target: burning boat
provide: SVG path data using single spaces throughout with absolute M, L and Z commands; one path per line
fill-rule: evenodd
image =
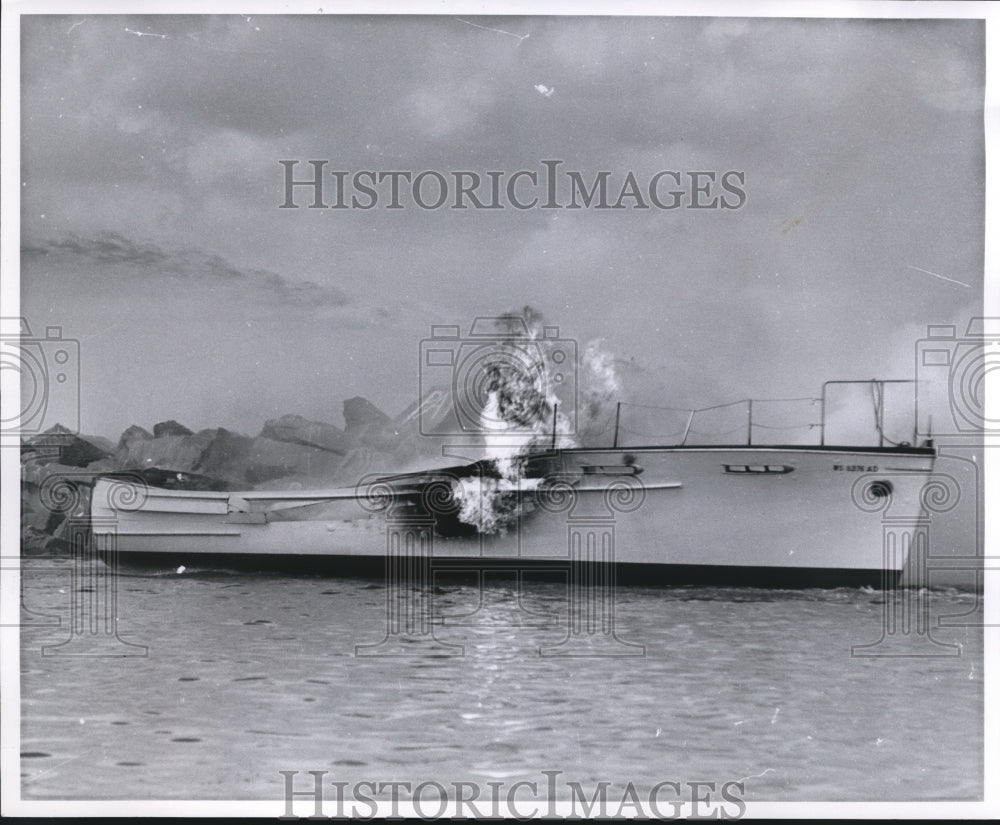
M 611 405 L 610 445 L 581 445 L 569 414 L 560 410 L 558 367 L 576 356 L 567 345 L 551 346 L 526 330 L 514 338 L 492 338 L 490 358 L 472 335 L 473 350 L 443 346 L 438 336 L 425 354 L 429 365 L 435 350 L 468 392 L 475 413 L 457 411 L 470 424 L 451 433 L 446 452 L 457 459 L 446 467 L 366 476 L 350 487 L 315 490 L 192 491 L 159 489 L 125 473 L 96 479 L 91 497 L 91 529 L 98 547 L 124 561 L 185 568 L 288 565 L 336 571 L 416 561 L 428 568 L 552 569 L 582 565 L 612 566 L 621 579 L 808 585 L 879 583 L 899 576 L 913 557 L 926 552 L 925 503 L 937 452 L 930 440 L 918 445 L 914 423 L 912 441 L 890 439 L 886 431 L 884 399 L 888 390 L 907 381 L 827 381 L 819 399 L 818 444 L 757 444 L 761 402 L 745 401 L 726 407 L 744 420 L 740 439 L 722 443 L 699 442 L 696 422 L 715 409 L 687 411 L 679 435 L 669 442 L 627 443 L 621 404 Z M 831 391 L 858 386 L 871 398 L 872 444 L 831 443 Z M 478 369 L 460 369 L 471 360 Z

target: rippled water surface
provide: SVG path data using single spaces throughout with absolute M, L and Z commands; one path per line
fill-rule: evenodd
M 947 591 L 920 595 L 933 623 L 950 614 L 952 627 L 891 633 L 868 653 L 909 655 L 851 656 L 851 646 L 880 642 L 888 605 L 879 591 L 850 589 L 804 591 L 692 587 L 619 587 L 615 609 L 618 636 L 568 637 L 566 585 L 489 575 L 482 587 L 472 580 L 440 581 L 433 592 L 433 639 L 412 642 L 403 656 L 357 655 L 357 646 L 377 643 L 387 635 L 386 589 L 380 580 L 216 571 L 122 575 L 118 581 L 119 637 L 105 653 L 147 654 L 96 658 L 89 643 L 52 648 L 69 638 L 71 597 L 86 610 L 103 607 L 111 597 L 73 581 L 68 560 L 29 564 L 25 581 L 21 663 L 22 793 L 33 799 L 281 799 L 284 770 L 328 770 L 332 780 L 437 781 L 539 780 L 542 770 L 557 770 L 576 782 L 652 785 L 663 780 L 745 780 L 747 800 L 845 800 L 980 799 L 982 785 L 983 703 L 981 619 L 975 594 Z

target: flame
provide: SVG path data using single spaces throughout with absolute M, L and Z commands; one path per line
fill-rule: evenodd
M 521 337 L 499 346 L 497 359 L 486 367 L 486 398 L 480 417 L 485 454 L 495 474 L 459 480 L 454 484 L 453 495 L 460 506 L 459 519 L 486 534 L 503 533 L 516 524 L 522 512 L 521 503 L 523 493 L 537 486 L 539 480 L 524 478 L 527 461 L 533 452 L 554 447 L 561 450 L 579 445 L 573 434 L 572 419 L 560 409 L 560 402 L 539 350 L 522 346 L 525 325 L 528 331 L 528 342 L 541 339 L 543 324 L 542 315 L 526 305 L 521 316 L 510 313 L 502 316 Z
M 480 533 L 488 535 L 503 534 L 518 523 L 522 512 L 522 495 L 537 488 L 540 479 L 511 479 L 483 476 L 463 478 L 456 481 L 453 487 L 453 496 L 460 506 L 458 517 L 462 522 L 475 526 Z

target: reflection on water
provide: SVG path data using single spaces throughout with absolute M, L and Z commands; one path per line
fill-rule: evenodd
M 542 770 L 556 770 L 575 782 L 650 785 L 665 780 L 745 780 L 747 800 L 850 800 L 975 799 L 981 796 L 983 733 L 982 639 L 973 594 L 944 591 L 926 595 L 932 616 L 972 613 L 964 626 L 933 630 L 938 642 L 961 645 L 960 656 L 851 656 L 851 648 L 880 640 L 884 595 L 872 590 L 778 590 L 694 587 L 619 588 L 615 616 L 620 641 L 645 646 L 645 654 L 606 658 L 539 656 L 567 638 L 566 585 L 489 575 L 482 586 L 472 579 L 438 580 L 433 592 L 433 641 L 416 641 L 406 656 L 356 656 L 356 646 L 377 644 L 386 636 L 386 589 L 375 580 L 225 572 L 122 576 L 118 581 L 119 636 L 128 643 L 148 646 L 148 654 L 111 658 L 42 654 L 42 648 L 66 639 L 72 581 L 64 560 L 25 573 L 22 642 L 22 780 L 25 799 L 280 799 L 283 770 L 328 770 L 330 779 L 396 781 L 539 780 Z M 928 653 L 927 637 L 913 640 L 912 654 Z

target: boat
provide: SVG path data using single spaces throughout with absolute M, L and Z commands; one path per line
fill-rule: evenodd
M 279 566 L 328 571 L 376 570 L 415 559 L 426 572 L 491 568 L 536 571 L 574 569 L 584 565 L 613 566 L 618 580 L 759 584 L 769 586 L 853 586 L 897 582 L 918 555 L 927 553 L 927 503 L 937 451 L 932 440 L 918 442 L 915 421 L 912 442 L 889 440 L 883 424 L 886 387 L 913 381 L 868 378 L 860 381 L 829 381 L 821 388 L 818 444 L 754 444 L 754 401 L 749 403 L 745 443 L 691 443 L 693 410 L 682 436 L 671 443 L 623 446 L 617 407 L 613 443 L 600 447 L 565 444 L 554 426 L 549 444 L 536 438 L 500 459 L 488 457 L 415 472 L 371 474 L 351 486 L 332 489 L 216 491 L 161 489 L 125 472 L 96 478 L 91 495 L 91 529 L 97 543 L 123 563 L 190 569 Z M 829 391 L 847 384 L 871 390 L 875 426 L 871 444 L 830 444 Z

